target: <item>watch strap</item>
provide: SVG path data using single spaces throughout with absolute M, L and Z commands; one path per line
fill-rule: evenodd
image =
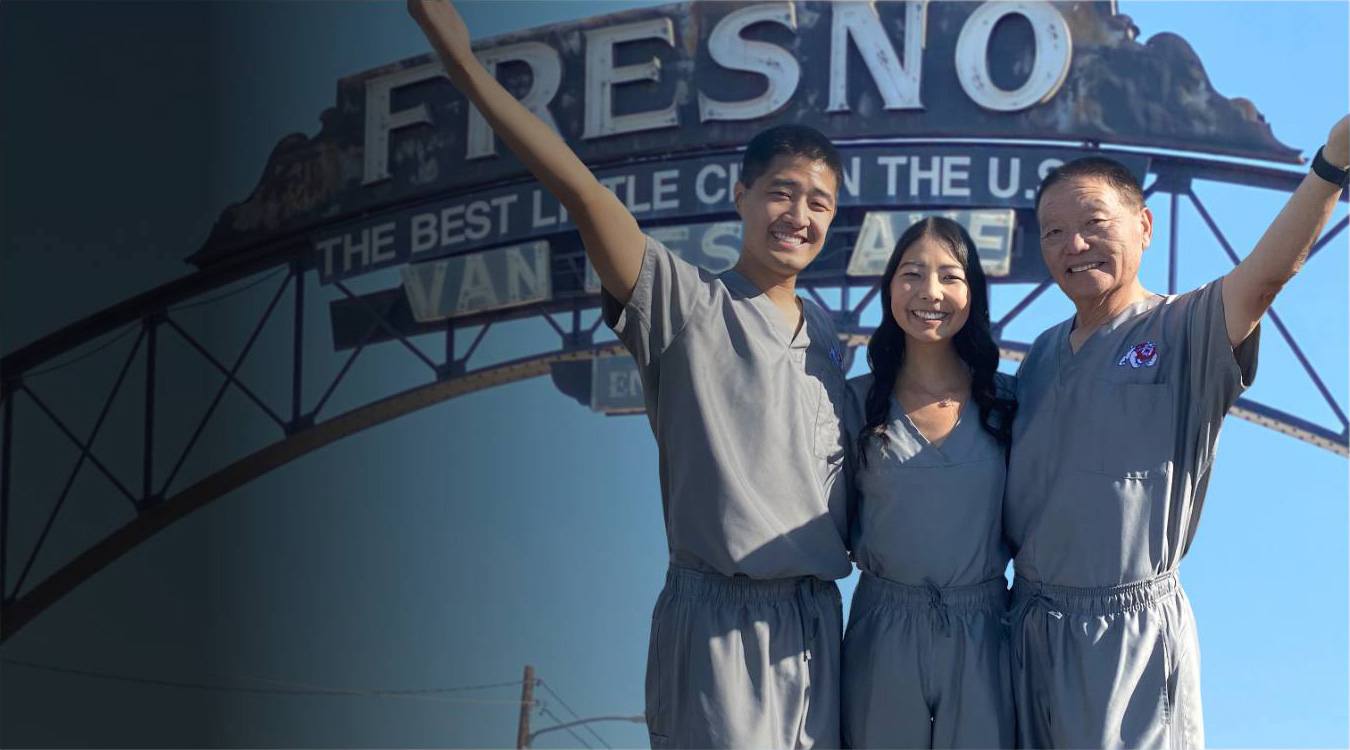
M 1311 163 L 1311 171 L 1320 178 L 1344 189 L 1350 181 L 1350 170 L 1337 167 L 1326 160 L 1322 152 L 1324 147 L 1320 146 Z

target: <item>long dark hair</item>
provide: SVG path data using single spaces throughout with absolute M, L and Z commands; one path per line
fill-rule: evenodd
M 988 286 L 973 239 L 959 223 L 945 217 L 930 216 L 911 226 L 898 240 L 879 283 L 882 317 L 868 344 L 867 357 L 873 379 L 864 404 L 864 425 L 858 436 L 858 453 L 865 464 L 867 438 L 882 433 L 887 420 L 892 389 L 905 357 L 905 335 L 891 312 L 891 282 L 906 251 L 923 237 L 931 237 L 948 248 L 963 267 L 970 294 L 968 320 L 952 339 L 957 354 L 972 372 L 971 395 L 978 407 L 981 426 L 1006 448 L 1010 444 L 1012 419 L 1016 410 L 1016 401 L 1006 394 L 999 394 L 995 380 L 1000 353 L 991 333 Z

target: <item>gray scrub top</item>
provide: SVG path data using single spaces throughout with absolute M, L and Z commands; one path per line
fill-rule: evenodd
M 1180 296 L 1156 297 L 1135 304 L 1097 331 L 1074 354 L 1069 345 L 1072 318 L 1044 332 L 1035 340 L 1018 373 L 1019 412 L 1015 421 L 1004 520 L 1019 576 L 1056 585 L 1091 587 L 1123 584 L 1147 579 L 1176 569 L 1195 535 L 1223 416 L 1256 375 L 1259 327 L 1236 350 L 1228 342 L 1220 280 Z
M 671 564 L 705 571 L 759 578 L 814 576 L 827 580 L 845 577 L 852 571 L 846 549 L 848 489 L 844 420 L 850 411 L 841 347 L 830 317 L 810 300 L 802 300 L 804 322 L 794 338 L 779 310 L 755 285 L 734 270 L 715 275 L 682 260 L 648 236 L 638 280 L 628 303 L 622 307 L 607 293 L 602 294 L 605 319 L 635 359 L 643 385 L 646 410 L 658 447 L 660 482 Z
M 1010 556 L 1002 531 L 1002 509 L 1006 469 L 1006 452 L 980 422 L 978 404 L 967 398 L 952 432 L 936 446 L 927 441 L 892 395 L 884 434 L 866 441 L 866 465 L 856 464 L 856 480 L 859 496 L 852 536 L 855 563 L 867 573 L 908 585 L 967 586 L 1003 576 Z M 863 405 L 873 377 L 869 374 L 850 381 L 857 405 Z M 1015 379 L 999 373 L 995 384 L 1006 397 L 1015 393 Z M 861 415 L 856 419 L 860 429 L 864 420 Z

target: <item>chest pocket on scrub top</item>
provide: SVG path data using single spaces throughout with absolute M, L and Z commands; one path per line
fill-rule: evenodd
M 841 377 L 832 377 L 829 372 L 808 376 L 813 383 L 818 396 L 814 420 L 814 451 L 817 456 L 831 463 L 836 463 L 843 460 L 845 448 L 846 432 L 843 428 L 843 419 L 847 409 L 846 396 L 846 386 Z
M 1086 429 L 1079 433 L 1086 438 L 1077 446 L 1070 446 L 1070 452 L 1077 457 L 1078 468 L 1120 478 L 1151 478 L 1162 474 L 1171 456 L 1175 422 L 1173 393 L 1167 383 L 1148 383 L 1101 379 L 1094 381 L 1088 390 L 1087 403 L 1081 405 L 1078 413 L 1083 415 Z

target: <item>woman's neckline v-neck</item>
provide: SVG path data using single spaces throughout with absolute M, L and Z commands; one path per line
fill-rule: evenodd
M 915 423 L 897 397 L 892 393 L 890 398 L 892 406 L 896 411 L 903 422 L 924 447 L 932 448 L 942 455 L 944 459 L 948 459 L 947 453 L 943 450 L 944 446 L 948 446 L 955 435 L 967 418 L 967 410 L 972 400 L 968 395 L 958 409 L 957 419 L 950 430 L 939 440 L 935 442 L 926 435 Z

